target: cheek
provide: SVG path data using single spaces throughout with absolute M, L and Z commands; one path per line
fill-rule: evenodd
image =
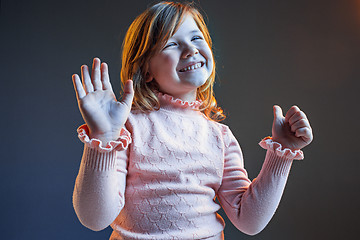
M 205 54 L 208 54 L 206 55 L 207 61 L 207 65 L 210 71 L 212 71 L 214 63 L 213 57 L 211 51 L 209 51 Z
M 208 63 L 209 66 L 210 64 L 212 68 L 213 62 L 213 55 L 211 50 L 207 44 L 205 45 L 203 45 L 202 48 L 202 54 L 206 59 Z
M 162 66 L 175 67 L 177 64 L 176 58 L 174 56 L 170 55 L 166 55 L 166 57 L 165 55 L 162 62 Z
M 177 63 L 177 62 L 174 58 L 174 57 L 167 55 L 165 55 L 158 59 L 157 58 L 156 67 L 154 67 L 154 68 L 158 74 L 167 73 L 171 72 L 176 71 Z

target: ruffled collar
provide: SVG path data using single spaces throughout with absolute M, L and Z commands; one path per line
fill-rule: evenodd
M 193 101 L 189 102 L 190 101 L 184 101 L 178 98 L 174 98 L 173 96 L 163 93 L 159 92 L 157 92 L 157 96 L 160 102 L 161 107 L 167 107 L 167 108 L 171 107 L 184 109 L 199 110 L 199 108 L 202 104 L 202 101 L 198 100 Z

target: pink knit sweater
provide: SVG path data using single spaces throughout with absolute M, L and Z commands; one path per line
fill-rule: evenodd
M 285 149 L 270 139 L 265 139 L 259 144 L 268 150 L 259 176 L 251 182 L 244 167 L 242 152 L 237 141 L 227 126 L 207 119 L 198 109 L 200 102 L 185 102 L 160 93 L 161 109 L 147 113 L 132 111 L 118 141 L 111 142 L 104 147 L 98 139 L 89 139 L 86 124 L 78 129 L 80 139 L 85 143 L 84 151 L 73 194 L 73 205 L 79 219 L 84 226 L 96 231 L 101 230 L 110 225 L 114 231 L 109 239 L 223 239 L 224 221 L 216 212 L 222 207 L 233 224 L 244 233 L 252 235 L 261 231 L 268 223 L 276 210 L 284 189 L 293 159 L 303 159 L 302 152 Z M 217 196 L 220 205 L 214 200 Z

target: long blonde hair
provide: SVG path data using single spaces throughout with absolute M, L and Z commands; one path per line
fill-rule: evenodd
M 123 44 L 121 77 L 123 86 L 128 79 L 133 79 L 135 94 L 133 104 L 133 108 L 143 111 L 149 111 L 158 110 L 160 106 L 159 101 L 155 93 L 158 88 L 156 81 L 146 82 L 150 59 L 159 51 L 171 36 L 175 33 L 186 14 L 190 14 L 195 21 L 199 29 L 203 34 L 205 40 L 212 50 L 212 41 L 208 29 L 202 16 L 198 10 L 190 3 L 160 2 L 147 9 L 134 20 L 127 32 Z M 213 58 L 213 68 L 210 76 L 204 84 L 197 89 L 196 99 L 203 102 L 199 109 L 210 119 L 216 121 L 221 121 L 226 119 L 222 109 L 218 106 L 214 96 L 213 87 L 215 79 L 215 62 Z

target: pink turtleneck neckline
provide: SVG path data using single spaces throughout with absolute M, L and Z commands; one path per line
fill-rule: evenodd
M 199 111 L 200 106 L 202 105 L 202 101 L 198 100 L 192 101 L 185 101 L 181 99 L 177 98 L 174 97 L 168 94 L 157 92 L 157 96 L 159 100 L 161 109 L 163 109 L 171 111 L 179 112 L 179 111 L 183 113 L 186 112 L 190 112 L 188 113 L 194 112 L 198 113 Z

